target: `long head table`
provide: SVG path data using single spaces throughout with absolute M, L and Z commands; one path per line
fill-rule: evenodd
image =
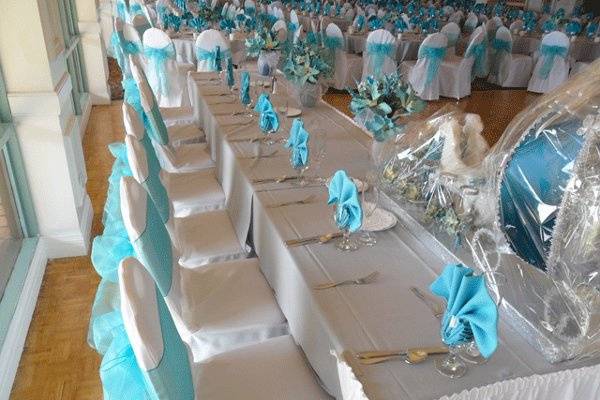
M 231 116 L 232 112 L 243 109 L 238 100 L 220 94 L 225 90 L 214 80 L 215 74 L 190 73 L 190 91 L 196 98 L 196 111 L 205 131 L 217 169 L 218 178 L 226 194 L 230 215 L 240 238 L 252 240 L 264 274 L 274 291 L 279 304 L 289 322 L 291 332 L 327 390 L 341 399 L 336 359 L 331 353 L 376 349 L 389 349 L 440 344 L 439 323 L 409 290 L 410 285 L 426 289 L 447 263 L 457 261 L 456 256 L 438 244 L 398 206 L 384 197 L 384 206 L 397 214 L 399 222 L 395 228 L 377 235 L 378 245 L 346 253 L 336 249 L 332 244 L 287 248 L 283 242 L 288 239 L 333 232 L 332 209 L 326 205 L 327 191 L 323 185 L 301 187 L 286 183 L 274 184 L 253 184 L 253 179 L 293 174 L 286 151 L 279 143 L 271 147 L 279 152 L 255 164 L 252 159 L 257 145 L 239 140 L 261 136 L 256 120 L 245 116 Z M 565 390 L 565 374 L 532 376 L 584 366 L 593 362 L 550 365 L 502 320 L 499 327 L 500 342 L 497 353 L 484 365 L 470 367 L 465 378 L 451 380 L 438 374 L 431 361 L 418 365 L 407 365 L 401 360 L 370 366 L 354 367 L 370 399 L 435 399 L 458 392 L 453 398 L 499 398 L 502 390 L 516 390 L 524 384 L 540 385 L 552 395 Z M 348 118 L 321 101 L 315 108 L 304 110 L 302 117 L 309 132 L 321 130 L 327 134 L 327 154 L 319 170 L 310 172 L 326 178 L 338 169 L 346 169 L 351 176 L 364 177 L 368 167 L 371 138 Z M 379 271 L 379 278 L 372 284 L 316 291 L 311 288 L 316 284 L 366 275 L 373 270 Z M 280 202 L 301 199 L 314 193 L 319 201 L 310 204 L 276 208 L 267 207 Z M 280 78 L 280 94 L 270 96 L 276 106 L 295 104 L 284 92 Z M 292 120 L 283 118 L 278 138 L 287 136 Z M 518 377 L 531 377 L 526 380 L 516 380 L 493 386 L 488 385 Z M 466 390 L 483 386 L 476 396 Z

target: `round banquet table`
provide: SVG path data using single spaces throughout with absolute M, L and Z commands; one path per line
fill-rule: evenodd
M 597 390 L 600 386 L 600 369 L 591 360 L 551 365 L 517 333 L 501 314 L 498 351 L 486 364 L 470 367 L 467 375 L 460 379 L 448 379 L 438 375 L 430 361 L 416 365 L 408 365 L 400 359 L 372 366 L 351 363 L 351 378 L 338 372 L 340 357 L 362 350 L 391 349 L 440 344 L 439 322 L 409 290 L 412 285 L 425 289 L 441 272 L 445 264 L 469 258 L 460 252 L 454 253 L 438 242 L 403 209 L 382 194 L 381 204 L 399 217 L 399 222 L 394 228 L 378 233 L 376 246 L 346 253 L 338 250 L 331 244 L 287 248 L 284 240 L 335 232 L 331 208 L 327 203 L 327 189 L 317 182 L 303 187 L 289 183 L 256 183 L 255 179 L 271 178 L 296 174 L 289 164 L 288 151 L 277 144 L 272 147 L 277 153 L 256 163 L 252 158 L 259 145 L 252 139 L 264 137 L 258 128 L 256 118 L 231 113 L 243 109 L 237 98 L 223 96 L 224 88 L 214 81 L 216 73 L 190 73 L 189 77 L 194 109 L 204 130 L 215 166 L 216 175 L 225 193 L 230 217 L 240 240 L 250 239 L 259 258 L 261 269 L 289 323 L 290 331 L 328 392 L 341 400 L 341 388 L 354 388 L 350 398 L 363 400 L 500 399 L 526 399 L 563 400 L 575 390 Z M 309 176 L 329 177 L 338 169 L 345 169 L 351 176 L 364 177 L 369 167 L 372 139 L 349 118 L 321 100 L 314 108 L 304 109 L 302 115 L 306 129 L 326 131 L 326 155 L 316 171 L 310 171 Z M 378 280 L 366 285 L 340 287 L 328 290 L 312 290 L 316 284 L 365 275 L 374 270 L 379 272 Z M 286 83 L 281 76 L 278 93 L 270 95 L 275 108 L 295 102 L 287 96 Z M 270 207 L 276 204 L 305 198 L 314 194 L 315 200 L 307 204 L 285 207 Z M 281 116 L 279 133 L 274 137 L 285 138 L 293 120 Z

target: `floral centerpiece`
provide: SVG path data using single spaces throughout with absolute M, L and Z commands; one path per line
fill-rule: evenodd
M 327 61 L 328 54 L 326 49 L 309 43 L 308 41 L 300 39 L 294 44 L 290 48 L 286 56 L 287 58 L 283 71 L 286 78 L 294 85 L 296 92 L 296 96 L 301 104 L 306 107 L 313 107 L 316 103 L 320 96 L 321 89 L 319 85 L 320 79 L 330 77 L 332 72 L 331 63 Z
M 352 97 L 350 108 L 356 122 L 368 130 L 379 143 L 402 133 L 403 126 L 397 122 L 404 116 L 423 110 L 425 103 L 417 95 L 410 85 L 402 82 L 400 74 L 396 72 L 378 79 L 370 76 L 358 84 L 357 90 L 347 89 Z
M 259 74 L 265 76 L 269 76 L 275 71 L 280 57 L 281 44 L 277 37 L 277 34 L 272 31 L 263 25 L 257 29 L 254 34 L 245 41 L 248 57 L 258 57 L 257 65 Z

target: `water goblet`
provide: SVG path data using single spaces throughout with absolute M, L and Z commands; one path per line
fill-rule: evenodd
M 335 209 L 334 219 L 336 224 L 343 234 L 339 241 L 336 244 L 336 248 L 342 251 L 353 251 L 358 250 L 359 246 L 356 240 L 352 237 L 349 228 L 345 224 L 343 220 L 342 215 L 343 211 L 339 212 L 337 205 Z
M 434 363 L 437 371 L 441 374 L 450 378 L 459 378 L 465 375 L 467 371 L 467 366 L 458 355 L 459 351 L 459 346 L 453 345 L 448 345 L 448 354 L 445 358 L 436 359 Z
M 372 216 L 378 204 L 379 196 L 379 191 L 376 185 L 374 174 L 368 173 L 365 184 L 368 186 L 362 189 L 361 195 L 361 199 L 364 221 L 368 220 L 368 218 Z M 360 232 L 358 239 L 361 244 L 368 246 L 374 246 L 377 242 L 375 235 L 371 232 L 363 229 Z

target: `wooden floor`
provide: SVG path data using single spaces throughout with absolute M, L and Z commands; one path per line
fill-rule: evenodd
M 86 338 L 91 307 L 99 279 L 92 267 L 89 256 L 51 261 L 46 271 L 40 294 L 11 396 L 15 400 L 102 399 L 102 393 L 99 373 L 100 357 L 86 344 Z M 109 143 L 123 140 L 123 129 L 119 101 L 110 106 L 94 106 L 83 144 L 88 175 L 88 192 L 91 198 L 94 212 L 93 236 L 102 232 L 101 217 L 107 189 L 107 178 L 114 160 L 106 148 Z M 486 136 L 491 143 L 497 139 L 507 124 L 519 111 L 535 97 L 523 91 L 503 91 L 475 91 L 472 96 L 457 103 L 467 111 L 479 113 L 486 125 Z M 349 95 L 327 95 L 327 100 L 347 113 Z M 430 102 L 425 113 L 432 113 L 449 101 Z

